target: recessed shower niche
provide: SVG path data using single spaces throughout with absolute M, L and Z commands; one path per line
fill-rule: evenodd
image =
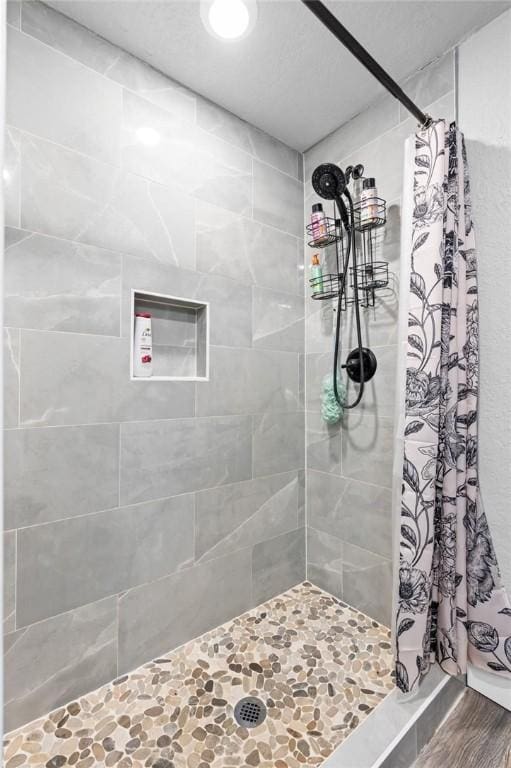
M 137 381 L 172 380 L 205 381 L 209 379 L 209 304 L 191 299 L 132 289 L 131 294 L 131 335 L 130 378 Z M 152 376 L 134 376 L 134 350 L 135 318 L 138 313 L 146 313 L 151 316 L 152 336 Z

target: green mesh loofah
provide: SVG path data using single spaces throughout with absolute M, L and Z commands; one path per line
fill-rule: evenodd
M 335 424 L 342 418 L 344 409 L 344 404 L 346 396 L 346 387 L 339 377 L 337 383 L 338 395 L 343 405 L 339 405 L 335 397 L 333 385 L 333 374 L 328 374 L 322 379 L 321 394 L 321 414 L 324 421 L 329 424 Z

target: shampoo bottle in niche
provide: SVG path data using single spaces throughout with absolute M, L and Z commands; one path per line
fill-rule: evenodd
M 314 254 L 312 257 L 311 268 L 311 280 L 310 280 L 312 292 L 314 294 L 318 294 L 323 292 L 323 279 L 322 268 L 320 263 L 318 254 Z
M 135 377 L 152 377 L 152 342 L 151 319 L 151 313 L 140 312 L 135 314 L 133 364 L 133 373 Z

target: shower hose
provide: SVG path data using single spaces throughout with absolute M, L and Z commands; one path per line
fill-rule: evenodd
M 361 332 L 360 309 L 359 304 L 357 263 L 355 242 L 354 207 L 350 193 L 345 189 L 344 194 L 348 201 L 349 209 L 349 220 L 347 216 L 346 208 L 340 196 L 336 198 L 336 203 L 347 233 L 347 247 L 342 270 L 342 279 L 338 295 L 333 370 L 333 385 L 334 395 L 337 403 L 345 409 L 353 409 L 360 403 L 364 392 L 364 374 L 363 351 Z M 353 403 L 343 405 L 338 393 L 337 379 L 341 320 L 341 308 L 349 266 L 350 255 L 352 255 L 353 265 L 353 288 L 358 349 L 361 378 L 358 394 Z

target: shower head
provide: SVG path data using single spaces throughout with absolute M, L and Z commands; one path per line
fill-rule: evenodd
M 325 199 L 339 199 L 346 189 L 346 177 L 342 170 L 336 164 L 328 163 L 317 166 L 312 175 L 312 184 L 316 194 Z

